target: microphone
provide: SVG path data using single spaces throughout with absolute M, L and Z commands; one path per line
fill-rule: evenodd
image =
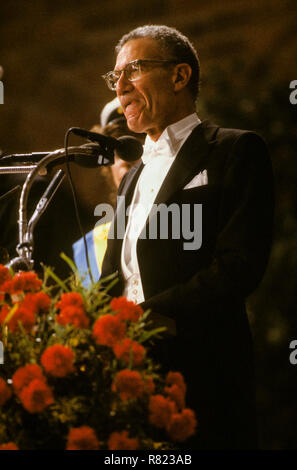
M 88 139 L 96 143 L 87 143 L 79 147 L 69 148 L 70 156 L 73 152 L 72 159 L 73 160 L 82 166 L 91 167 L 95 167 L 99 165 L 109 165 L 113 163 L 113 154 L 116 149 L 119 157 L 124 161 L 131 162 L 138 160 L 141 156 L 143 152 L 143 146 L 134 136 L 122 136 L 117 139 L 112 137 L 107 136 L 79 128 L 71 128 L 70 130 L 77 135 Z M 52 152 L 32 152 L 34 153 L 14 154 L 1 156 L 0 163 L 34 163 L 38 163 Z M 60 159 L 55 161 L 62 163 L 65 161 L 65 157 L 62 153 L 63 149 L 61 149 L 61 154 Z M 79 149 L 83 150 L 82 155 L 79 155 Z M 89 154 L 87 155 L 87 150 Z
M 122 136 L 117 139 L 115 138 L 76 127 L 70 129 L 74 134 L 85 138 L 98 143 L 107 151 L 112 151 L 116 150 L 119 158 L 128 162 L 132 162 L 138 160 L 142 155 L 143 151 L 143 147 L 139 140 L 132 136 Z

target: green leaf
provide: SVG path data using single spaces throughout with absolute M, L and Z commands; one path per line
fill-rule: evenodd
M 16 303 L 9 312 L 5 319 L 3 324 L 6 325 L 11 320 L 19 306 L 18 303 Z
M 165 327 L 159 327 L 152 330 L 144 332 L 142 334 L 138 341 L 141 343 L 142 343 L 148 340 L 150 337 L 158 335 L 158 334 L 163 332 L 167 330 L 167 328 Z
M 78 272 L 78 270 L 76 266 L 72 260 L 64 253 L 62 253 L 64 252 L 60 253 L 60 257 L 66 262 L 75 274 L 79 273 Z
M 44 266 L 45 272 L 48 276 L 52 277 L 57 283 L 64 291 L 69 292 L 69 290 L 64 282 L 54 273 L 50 267 Z

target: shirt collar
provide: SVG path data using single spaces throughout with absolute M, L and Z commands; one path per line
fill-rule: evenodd
M 144 164 L 145 164 L 152 160 L 154 157 L 162 155 L 169 157 L 175 157 L 180 147 L 181 142 L 185 139 L 194 128 L 201 122 L 198 117 L 196 113 L 192 113 L 179 121 L 168 126 L 163 132 L 157 141 L 155 142 L 147 135 L 145 140 L 144 149 L 142 160 Z

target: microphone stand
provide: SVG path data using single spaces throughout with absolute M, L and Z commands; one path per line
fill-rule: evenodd
M 19 242 L 16 248 L 18 256 L 12 259 L 6 266 L 14 269 L 14 271 L 25 271 L 32 270 L 34 265 L 34 260 L 32 259 L 33 247 L 33 234 L 34 228 L 37 222 L 46 209 L 50 201 L 63 180 L 65 176 L 64 172 L 60 170 L 55 174 L 52 180 L 46 189 L 35 210 L 29 222 L 27 219 L 27 205 L 29 193 L 34 180 L 37 175 L 46 172 L 46 167 L 57 160 L 65 160 L 66 152 L 64 148 L 52 152 L 43 157 L 37 165 L 34 165 L 30 172 L 29 172 L 23 185 L 19 202 L 18 221 Z M 98 157 L 97 165 L 107 165 L 113 163 L 113 155 L 107 155 L 98 144 L 87 144 L 80 147 L 68 147 L 68 155 L 71 161 L 76 157 Z
M 0 174 L 27 174 L 31 172 L 36 166 L 37 165 L 29 165 L 25 166 L 16 166 L 0 167 Z

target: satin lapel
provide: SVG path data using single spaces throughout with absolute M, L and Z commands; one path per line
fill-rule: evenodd
M 137 182 L 144 165 L 141 160 L 141 162 L 133 167 L 132 168 L 127 175 L 125 183 L 122 190 L 121 191 L 121 196 L 125 196 L 126 202 L 126 206 L 130 204 L 132 200 L 133 193 Z
M 155 199 L 154 204 L 164 203 L 169 200 L 172 195 L 177 191 L 181 189 L 197 174 L 205 168 L 205 162 L 209 153 L 210 152 L 215 141 L 214 139 L 218 126 L 213 125 L 208 121 L 204 121 L 195 128 L 194 129 L 180 150 L 173 163 Z
M 111 254 L 112 252 L 113 259 L 117 259 L 120 255 L 120 252 L 124 236 L 125 230 L 127 226 L 127 221 L 126 210 L 131 202 L 134 190 L 139 176 L 144 166 L 141 160 L 141 162 L 131 169 L 127 175 L 123 186 L 118 196 L 125 196 L 118 199 L 117 209 L 115 214 L 110 228 L 108 237 L 109 239 L 109 243 L 108 247 Z

